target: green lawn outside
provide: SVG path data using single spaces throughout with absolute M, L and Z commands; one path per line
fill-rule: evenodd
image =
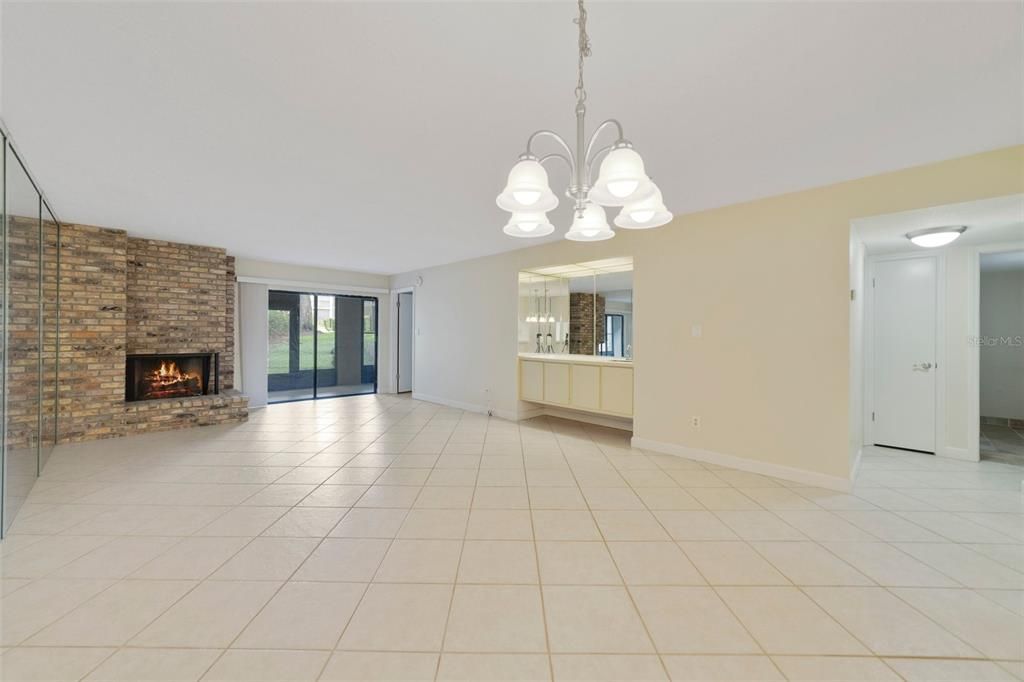
M 268 352 L 268 372 L 272 374 L 289 373 L 289 344 L 287 338 L 270 340 Z M 335 332 L 319 333 L 317 341 L 318 347 L 317 367 L 322 370 L 334 367 L 334 356 Z M 303 331 L 300 340 L 300 351 L 299 356 L 301 370 L 313 370 L 313 331 Z

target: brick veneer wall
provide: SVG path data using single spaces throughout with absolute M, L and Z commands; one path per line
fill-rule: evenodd
M 247 399 L 232 391 L 222 396 L 124 403 L 125 353 L 220 352 L 222 389 L 231 388 L 233 375 L 234 260 L 221 249 L 128 237 L 126 231 L 74 224 L 61 225 L 59 387 L 58 441 L 78 441 L 196 425 L 241 421 L 247 417 Z
M 228 256 L 224 249 L 129 237 L 127 241 L 127 321 L 126 354 L 176 353 L 221 353 L 221 387 L 231 389 L 233 376 L 234 259 Z
M 43 354 L 41 363 L 42 383 L 41 438 L 44 446 L 56 443 L 57 432 L 58 362 L 58 328 L 59 306 L 58 257 L 59 259 L 58 225 L 50 221 L 42 221 L 43 253 L 42 292 L 42 310 Z
M 598 295 L 583 293 L 571 293 L 569 302 L 570 308 L 570 353 L 592 355 L 596 352 L 596 336 L 599 332 L 603 339 L 604 331 L 605 297 Z
M 60 280 L 59 409 L 58 432 L 60 442 L 84 440 L 117 436 L 122 432 L 121 412 L 124 404 L 124 374 L 125 368 L 127 235 L 124 231 L 64 223 L 61 227 Z
M 8 309 L 7 316 L 7 375 L 4 389 L 8 397 L 6 402 L 7 446 L 15 449 L 34 444 L 37 439 L 46 444 L 53 444 L 53 431 L 40 433 L 39 414 L 41 399 L 39 392 L 39 375 L 41 361 L 51 367 L 44 357 L 47 338 L 40 339 L 40 327 L 53 312 L 52 305 L 40 307 L 40 287 L 47 268 L 42 259 L 50 257 L 41 253 L 45 246 L 40 240 L 40 223 L 38 218 L 10 216 L 8 220 L 7 243 L 9 251 L 7 255 Z M 52 412 L 52 392 L 49 405 Z

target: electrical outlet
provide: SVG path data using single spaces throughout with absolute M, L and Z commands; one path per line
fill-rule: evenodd
M 701 416 L 691 416 L 691 426 L 698 429 L 701 428 Z
M 698 324 L 693 324 L 691 327 L 691 337 L 698 338 L 702 336 L 702 325 Z

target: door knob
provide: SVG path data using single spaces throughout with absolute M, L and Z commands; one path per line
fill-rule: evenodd
M 933 364 L 929 362 L 926 362 L 913 365 L 913 370 L 928 371 L 932 368 Z

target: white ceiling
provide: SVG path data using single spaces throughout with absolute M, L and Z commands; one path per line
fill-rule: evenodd
M 907 233 L 915 230 L 954 225 L 967 226 L 967 230 L 951 245 L 956 247 L 974 245 L 1024 241 L 1024 193 L 990 199 L 939 206 L 871 217 L 855 220 L 853 226 L 870 254 L 922 251 L 922 247 L 915 246 L 906 237 Z
M 222 246 L 239 256 L 346 269 L 391 273 L 527 246 L 499 231 L 506 218 L 493 202 L 530 131 L 547 127 L 572 135 L 576 43 L 573 2 L 105 3 L 5 2 L 3 23 L 3 115 L 58 214 L 66 220 L 121 227 L 138 234 Z M 1024 142 L 1022 3 L 594 2 L 589 7 L 593 56 L 586 64 L 591 120 L 619 117 L 675 213 L 688 212 Z M 565 205 L 554 216 L 557 240 L 567 225 Z M 560 189 L 566 180 L 556 169 L 552 180 Z

